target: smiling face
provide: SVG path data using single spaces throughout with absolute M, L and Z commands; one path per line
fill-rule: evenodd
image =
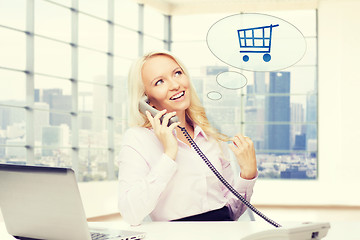
M 167 109 L 168 112 L 176 111 L 178 113 L 184 113 L 186 109 L 190 106 L 190 84 L 188 76 L 186 76 L 180 66 L 170 57 L 166 55 L 156 55 L 149 58 L 144 64 L 142 70 L 142 79 L 145 89 L 145 93 L 148 97 L 151 106 L 154 106 L 158 110 Z

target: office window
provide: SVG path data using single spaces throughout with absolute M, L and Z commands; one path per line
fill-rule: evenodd
M 34 28 L 35 26 L 35 32 L 40 35 L 60 40 L 67 42 L 70 42 L 71 38 L 71 19 L 70 15 L 71 13 L 68 8 L 58 6 L 52 3 L 46 1 L 40 0 L 35 0 L 35 21 Z
M 228 66 L 214 56 L 207 47 L 206 38 L 207 31 L 214 23 L 228 15 L 173 16 L 173 41 L 172 49 L 184 62 L 189 69 L 192 78 L 199 95 L 203 102 L 210 120 L 222 133 L 232 136 L 239 132 L 252 138 L 256 149 L 259 173 L 259 178 L 300 179 L 316 179 L 318 170 L 317 159 L 317 52 L 316 10 L 300 10 L 298 11 L 279 11 L 266 13 L 283 19 L 291 23 L 299 29 L 303 34 L 307 44 L 307 50 L 303 58 L 296 64 L 280 71 L 272 72 L 255 72 L 245 71 Z M 244 75 L 248 82 L 243 88 L 235 90 L 223 88 L 216 81 L 217 74 L 229 71 L 236 71 Z
M 79 32 L 78 30 L 79 38 L 79 45 L 81 46 L 106 52 L 107 48 L 108 41 L 108 29 L 107 27 L 108 23 L 106 23 L 105 19 L 103 20 L 98 19 L 92 16 L 89 16 L 82 13 L 80 13 L 79 16 Z
M 145 4 L 144 11 L 144 53 L 151 52 L 149 51 L 163 50 L 165 49 L 164 40 L 164 27 L 165 29 L 164 21 L 165 23 L 164 15 L 160 13 L 152 8 L 146 5 Z
M 149 51 L 165 50 L 164 46 L 164 42 L 157 39 L 156 39 L 149 37 L 145 36 L 144 39 L 144 53 L 151 52 Z
M 25 18 L 26 6 L 26 0 L 13 0 L 11 1 L 2 1 L 0 6 L 0 25 L 21 30 L 25 30 L 25 26 L 26 22 Z M 1 35 L 2 37 L 6 35 Z
M 98 0 L 78 0 L 79 2 L 79 10 L 84 13 L 88 14 L 92 16 L 97 17 L 104 19 L 105 19 L 109 16 L 107 16 L 108 8 L 108 1 Z
M 125 27 L 129 29 L 138 29 L 139 21 L 138 23 L 139 17 L 139 13 L 138 5 L 135 1 L 131 0 L 123 0 L 119 1 L 117 0 L 115 1 L 114 2 L 114 11 L 115 9 L 114 19 L 115 23 L 121 26 Z
M 131 58 L 136 58 L 138 55 L 138 34 L 135 30 L 123 28 L 123 27 L 115 25 L 114 34 L 114 38 L 116 45 L 115 43 L 114 50 L 115 56 Z M 115 64 L 115 71 L 118 71 L 119 68 L 121 68 L 121 65 Z
M 69 44 L 64 43 L 46 39 L 42 37 L 34 37 L 34 71 L 37 73 L 46 74 L 50 75 L 55 76 L 70 78 L 71 74 L 71 62 L 68 60 L 71 59 L 71 49 Z
M 24 148 L 25 142 L 25 133 L 26 135 L 25 123 L 23 120 L 25 117 L 25 110 L 21 108 L 14 107 L 15 104 L 17 104 L 16 101 L 6 100 L 8 101 L 1 101 L 2 105 L 0 108 L 0 124 L 1 128 L 0 133 L 0 159 L 3 161 L 10 161 L 16 163 L 24 163 L 26 160 L 26 149 Z
M 164 35 L 164 17 L 161 13 L 149 6 L 145 5 L 144 12 L 144 32 L 145 34 L 157 39 L 161 41 L 163 39 Z
M 107 82 L 107 78 L 105 77 L 107 73 L 107 56 L 105 52 L 100 52 L 92 50 L 87 49 L 80 47 L 78 50 L 78 59 L 79 57 L 78 68 L 79 80 L 82 81 L 97 83 L 103 83 L 103 84 Z
M 165 16 L 147 5 L 140 5 L 131 0 L 111 1 L 92 0 L 62 1 L 35 0 L 33 8 L 28 0 L 8 0 L 2 2 L 0 10 L 0 89 L 0 162 L 74 167 L 79 181 L 115 179 L 117 173 L 115 158 L 118 153 L 123 133 L 127 127 L 127 74 L 132 61 L 143 52 L 165 48 Z M 224 89 L 216 85 L 216 74 L 222 71 L 236 70 L 220 62 L 209 50 L 205 41 L 207 30 L 218 20 L 228 15 L 221 14 L 172 16 L 172 51 L 182 59 L 189 69 L 196 88 L 206 108 L 211 122 L 224 133 L 230 135 L 240 132 L 251 137 L 256 145 L 261 178 L 317 178 L 317 46 L 316 11 L 311 10 L 268 12 L 292 23 L 302 31 L 307 43 L 307 51 L 303 59 L 295 65 L 281 71 L 259 74 L 251 72 L 240 71 L 249 81 L 243 89 L 233 91 Z M 218 100 L 209 99 L 211 92 L 217 93 Z M 284 89 L 278 86 L 277 81 L 282 81 Z M 27 19 L 26 14 L 33 15 L 35 19 Z
M 25 75 L 23 72 L 15 71 L 9 71 L 5 69 L 0 69 L 0 74 L 1 78 L 0 83 L 0 103 L 11 106 L 17 106 L 21 107 L 25 105 L 26 99 L 26 84 Z M 18 91 L 14 92 L 9 91 L 9 88 L 14 89 L 18 89 L 16 90 Z
M 91 0 L 61 1 L 35 0 L 32 5 L 30 0 L 3 1 L 0 10 L 0 78 L 0 158 L 1 163 L 30 164 L 51 166 L 72 167 L 75 171 L 79 181 L 116 180 L 117 170 L 114 158 L 118 152 L 123 132 L 127 127 L 126 82 L 128 70 L 134 58 L 138 56 L 140 47 L 139 40 L 139 18 L 139 5 L 132 0 L 112 1 Z M 152 41 L 163 43 L 163 22 L 156 20 L 157 26 L 147 26 L 148 36 Z M 161 19 L 162 14 L 152 11 L 145 13 L 150 17 Z M 32 19 L 26 18 L 27 14 L 35 17 Z
M 13 29 L 4 27 L 0 27 L 0 50 L 1 54 L 0 61 L 0 66 L 6 68 L 25 69 L 26 53 L 26 37 L 23 31 L 17 31 Z

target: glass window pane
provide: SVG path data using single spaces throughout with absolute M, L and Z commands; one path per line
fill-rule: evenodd
M 11 144 L 16 141 L 14 140 L 9 140 L 4 143 L 8 146 L 1 146 L 0 149 L 0 161 L 1 163 L 14 164 L 25 165 L 26 163 L 26 148 L 24 147 L 16 147 L 9 145 Z M 24 145 L 25 142 L 23 142 L 19 145 Z M 16 142 L 19 143 L 21 142 Z
M 207 97 L 206 93 L 207 94 L 204 90 L 205 86 L 207 85 L 206 82 L 205 78 L 202 74 L 201 76 L 195 75 L 191 75 L 191 72 L 190 74 L 192 83 L 201 102 L 204 104 L 204 98 L 208 98 Z M 206 89 L 208 89 L 207 87 Z
M 104 149 L 80 149 L 79 154 L 79 171 L 78 180 L 83 182 L 92 181 L 100 181 L 107 180 L 108 174 L 108 151 Z
M 134 31 L 129 30 L 119 27 L 115 26 L 114 31 L 114 39 L 115 37 L 114 44 L 114 51 L 115 55 L 123 57 L 132 58 L 136 58 L 138 55 L 138 33 Z
M 115 76 L 114 85 L 116 85 L 118 81 L 115 79 L 120 78 L 126 78 L 123 76 L 127 76 L 129 71 L 129 69 L 133 61 L 133 59 L 125 59 L 117 57 L 114 57 L 114 74 Z
M 248 81 L 246 87 L 243 87 L 244 93 L 262 94 L 266 93 L 283 94 L 305 94 L 314 93 L 317 88 L 317 77 L 316 66 L 295 66 L 280 72 L 242 72 L 246 77 Z
M 45 103 L 41 102 L 37 102 L 33 104 L 36 109 L 41 109 L 41 111 L 38 110 L 34 111 L 34 133 L 35 145 L 37 146 L 42 144 L 42 137 L 43 127 L 49 127 L 50 121 L 49 105 Z
M 117 119 L 126 119 L 127 114 L 128 98 L 127 79 L 124 77 L 117 77 L 114 83 L 114 117 Z
M 66 6 L 71 7 L 71 0 L 51 0 L 52 2 L 56 2 L 62 5 Z
M 107 67 L 107 55 L 104 53 L 100 53 L 93 51 L 81 48 L 79 48 L 79 62 L 78 60 L 79 68 L 79 79 L 83 81 L 97 82 L 101 82 L 106 83 Z
M 63 111 L 68 112 L 72 111 L 71 81 L 67 80 L 59 79 L 37 75 L 35 75 L 34 86 L 35 90 L 34 94 L 34 101 L 40 103 L 47 104 L 48 108 L 52 110 Z
M 240 98 L 233 98 L 233 103 L 234 104 L 230 105 L 226 103 L 232 98 L 228 95 L 224 94 L 222 99 L 218 101 L 206 100 L 204 104 L 208 118 L 212 125 L 216 128 L 221 132 L 229 136 L 233 136 L 241 131 L 241 126 L 240 128 L 241 121 L 241 105 Z
M 123 135 L 124 133 L 127 129 L 128 128 L 127 121 L 126 119 L 122 119 L 121 121 L 114 121 L 114 129 L 115 133 L 114 140 L 114 147 L 119 150 L 121 146 L 122 142 Z M 119 155 L 114 155 L 117 156 Z
M 81 129 L 80 132 L 80 139 L 82 138 L 81 142 L 83 143 L 82 146 L 86 146 L 88 140 L 87 139 L 89 135 L 89 131 L 91 130 L 93 125 L 92 123 L 91 114 L 89 113 L 80 113 L 79 116 L 79 129 Z
M 144 6 L 144 33 L 160 39 L 164 39 L 164 15 L 152 8 L 148 6 Z
M 259 98 L 255 99 L 250 97 L 251 96 L 247 97 L 247 104 L 245 108 L 245 120 L 251 122 L 263 118 L 263 121 L 276 122 L 289 122 L 291 119 L 291 114 L 290 95 L 286 96 L 267 96 L 264 98 Z M 302 104 L 298 114 L 302 115 L 298 118 L 304 118 L 304 114 Z M 256 105 L 259 104 L 259 106 Z
M 26 37 L 24 33 L 15 31 L 0 27 L 0 62 L 0 66 L 19 69 L 25 69 L 26 53 Z
M 70 45 L 49 40 L 39 37 L 35 37 L 34 58 L 34 67 L 36 73 L 42 73 L 69 78 L 70 78 L 71 74 L 71 50 Z
M 223 63 L 211 53 L 205 41 L 191 41 L 187 42 L 174 42 L 172 45 L 172 52 L 178 56 L 184 63 L 189 69 L 191 75 L 194 75 L 191 69 L 200 69 L 198 68 L 204 69 L 206 66 L 223 65 Z
M 5 141 L 5 145 L 12 147 L 17 146 L 25 146 L 26 142 L 25 137 L 25 125 L 22 123 L 15 123 L 7 127 L 6 132 L 9 138 Z M 11 155 L 13 154 L 8 154 Z
M 315 65 L 313 66 L 295 66 L 291 68 L 287 69 L 290 73 L 290 77 L 291 81 L 290 86 L 290 92 L 293 94 L 304 94 L 313 93 L 318 90 L 317 89 L 317 66 Z
M 39 121 L 34 123 L 35 131 L 35 146 L 41 146 L 44 148 L 53 148 L 66 147 L 70 147 L 70 128 L 71 122 L 70 124 L 71 117 L 68 115 L 50 113 L 46 111 L 35 111 L 35 119 Z M 50 149 L 46 152 L 48 152 L 48 156 L 52 155 L 54 149 Z M 42 150 L 42 157 L 47 155 Z
M 313 37 L 311 38 L 305 38 L 306 42 L 306 50 L 305 54 L 301 60 L 297 63 L 296 64 L 297 66 L 306 65 L 316 65 L 317 63 L 317 38 Z
M 43 128 L 45 127 L 49 127 L 50 125 L 50 119 L 49 106 L 47 103 L 41 102 L 37 102 L 35 103 L 34 104 L 34 108 L 39 109 L 34 111 L 34 133 L 35 145 L 39 147 L 42 143 L 43 133 Z
M 85 114 L 81 114 L 79 118 L 79 146 L 83 148 L 106 148 L 109 146 L 107 144 L 108 142 L 106 124 L 107 119 L 104 117 L 96 117 L 89 115 Z
M 196 15 L 172 16 L 173 39 L 175 42 L 200 40 L 205 42 L 206 40 L 207 33 L 209 29 L 214 23 L 227 16 L 223 14 L 209 14 L 203 15 L 196 14 Z
M 0 70 L 0 103 L 8 105 L 21 106 L 25 106 L 26 96 L 26 90 L 25 73 L 21 72 L 17 72 L 1 69 Z
M 300 95 L 278 96 L 256 95 L 245 95 L 245 106 L 244 110 L 245 118 L 244 118 L 246 123 L 259 122 L 285 122 L 289 121 L 294 122 L 316 122 L 317 120 L 316 108 L 317 104 L 317 95 Z
M 71 153 L 71 149 L 59 147 L 42 146 L 44 147 L 40 148 L 36 147 L 34 150 L 35 156 L 35 164 L 38 165 L 56 167 L 72 167 Z M 57 131 L 53 131 L 51 137 L 56 138 L 57 138 L 57 134 L 53 133 Z
M 93 113 L 94 115 L 99 116 L 106 116 L 107 114 L 107 105 L 108 88 L 105 86 L 97 85 L 99 84 L 81 83 L 79 81 L 79 96 L 78 101 L 79 112 Z
M 109 1 L 97 0 L 80 0 L 79 3 L 79 9 L 82 13 L 83 12 L 99 17 L 100 17 L 104 19 L 107 19 L 107 10 L 108 6 L 107 2 Z
M 286 123 L 268 124 L 249 123 L 244 126 L 244 135 L 249 136 L 253 140 L 256 150 L 265 151 L 279 151 L 279 153 L 293 151 L 308 151 L 313 152 L 317 151 L 317 123 L 306 124 L 296 123 L 290 124 Z
M 165 50 L 164 42 L 150 37 L 144 36 L 144 53 L 151 52 L 149 51 L 154 51 Z
M 58 126 L 67 125 L 63 127 L 65 127 L 71 129 L 71 118 L 70 114 L 64 114 L 60 113 L 50 112 L 49 115 L 49 121 L 51 126 Z
M 313 124 L 273 125 L 274 124 L 269 125 L 247 124 L 244 133 L 251 138 L 254 143 L 257 154 L 257 159 L 259 172 L 259 176 L 263 178 L 304 179 L 313 179 L 317 177 L 317 125 Z
M 12 0 L 8 1 L 1 1 L 0 4 L 0 25 L 9 26 L 13 27 L 18 29 L 25 30 L 25 26 L 26 20 L 25 22 L 26 8 L 26 1 L 24 0 Z M 0 34 L 2 37 L 6 35 L 4 35 Z
M 296 152 L 289 154 L 284 153 L 280 154 L 277 152 L 266 152 L 262 153 L 257 153 L 258 169 L 260 178 L 271 179 L 317 179 L 317 173 L 318 169 L 317 162 L 316 153 L 310 152 Z
M 317 35 L 316 24 L 316 14 L 316 10 L 293 10 L 289 11 L 281 11 L 265 12 L 265 14 L 269 14 L 287 21 L 293 25 L 300 30 L 305 37 L 312 37 Z
M 70 42 L 71 36 L 70 37 L 71 31 L 71 14 L 70 10 L 65 8 L 46 1 L 36 1 L 35 6 L 35 25 L 34 23 L 35 29 L 35 33 L 68 42 Z
M 25 109 L 21 108 L 16 108 L 10 107 L 0 106 L 0 128 L 5 131 L 3 131 L 3 136 L 5 136 L 5 138 L 9 140 L 19 138 L 24 138 L 25 136 Z
M 108 34 L 108 23 L 83 14 L 79 14 L 79 28 L 78 32 L 79 40 L 79 44 L 80 46 L 84 46 L 102 51 L 107 52 Z
M 26 144 L 26 135 L 25 114 L 25 110 L 21 108 L 17 108 L 7 107 L 0 106 L 0 162 L 9 163 L 20 164 L 24 164 L 26 161 L 26 150 L 24 147 Z
M 115 23 L 137 30 L 138 28 L 138 5 L 135 1 L 131 0 L 123 0 L 119 1 L 115 1 L 114 3 L 115 13 Z

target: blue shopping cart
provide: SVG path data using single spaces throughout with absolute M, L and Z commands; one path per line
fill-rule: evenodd
M 268 63 L 271 59 L 270 52 L 271 46 L 272 32 L 272 28 L 279 26 L 279 24 L 274 25 L 270 24 L 272 25 L 267 26 L 251 28 L 236 30 L 238 31 L 238 35 L 240 46 L 240 53 L 265 53 L 263 56 L 263 60 Z M 245 62 L 249 61 L 249 56 L 244 54 L 243 59 L 244 63 Z

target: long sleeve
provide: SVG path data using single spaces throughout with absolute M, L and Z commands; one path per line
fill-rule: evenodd
M 248 180 L 241 178 L 239 172 L 235 170 L 238 167 L 233 167 L 230 160 L 231 158 L 227 146 L 221 146 L 225 157 L 221 160 L 224 178 L 248 201 L 250 202 L 251 197 L 253 193 L 253 188 L 255 183 L 257 179 L 257 175 L 254 179 Z M 232 193 L 223 185 L 223 191 L 224 195 L 228 200 L 227 204 L 231 211 L 232 219 L 236 220 L 246 211 L 246 206 Z
M 156 151 L 156 147 L 153 139 L 149 138 L 148 130 L 144 129 L 140 138 L 136 136 L 140 135 L 133 131 L 128 131 L 124 137 L 124 143 L 119 154 L 119 210 L 124 220 L 133 225 L 139 225 L 146 216 L 154 209 L 161 194 L 177 169 L 177 166 L 175 162 L 160 151 Z M 148 153 L 149 145 L 153 145 L 155 151 L 149 152 Z M 138 152 L 140 148 L 142 151 Z M 154 161 L 150 163 L 149 161 Z

